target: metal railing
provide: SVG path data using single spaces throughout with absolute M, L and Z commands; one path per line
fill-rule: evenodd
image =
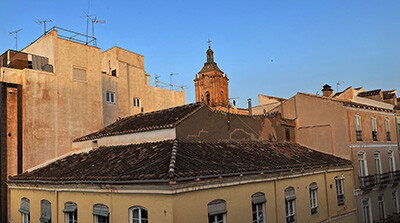
M 388 173 L 384 173 L 382 174 L 378 174 L 374 175 L 376 176 L 376 181 L 377 185 L 381 186 L 385 186 L 386 185 L 391 181 L 390 174 Z
M 373 141 L 377 141 L 377 131 L 372 131 L 372 135 Z
M 374 187 L 375 185 L 375 177 L 374 175 L 370 175 L 368 176 L 363 176 L 359 177 L 360 183 L 360 188 L 363 189 L 370 189 Z
M 356 140 L 359 141 L 363 141 L 362 138 L 362 131 L 361 130 L 357 130 L 356 133 Z
M 390 172 L 390 176 L 391 180 L 392 183 L 396 183 L 400 182 L 400 171 L 392 171 L 394 172 Z
M 386 132 L 386 135 L 387 141 L 391 141 L 390 132 Z

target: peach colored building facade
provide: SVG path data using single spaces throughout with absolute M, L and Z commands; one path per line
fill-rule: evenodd
M 327 153 L 351 160 L 354 166 L 355 187 L 354 192 L 356 203 L 358 222 L 379 222 L 398 221 L 400 213 L 399 204 L 400 182 L 400 162 L 399 157 L 397 125 L 394 108 L 397 104 L 395 91 L 366 91 L 362 88 L 355 89 L 351 87 L 342 92 L 333 93 L 329 85 L 324 87 L 324 96 L 299 93 L 271 110 L 280 112 L 283 117 L 296 120 L 296 142 Z

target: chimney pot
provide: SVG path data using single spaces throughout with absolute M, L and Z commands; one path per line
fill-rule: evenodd
M 328 97 L 333 93 L 333 91 L 330 85 L 326 84 L 323 86 L 322 93 L 323 91 L 323 96 Z

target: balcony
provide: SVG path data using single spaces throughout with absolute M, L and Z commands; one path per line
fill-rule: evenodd
M 376 181 L 378 186 L 386 186 L 390 181 L 391 180 L 390 175 L 389 173 L 385 173 L 381 174 L 377 174 L 376 177 Z
M 390 132 L 386 132 L 386 135 L 387 141 L 391 141 Z
M 390 172 L 390 176 L 392 184 L 393 183 L 399 183 L 400 181 L 400 171 L 393 171 L 395 172 Z
M 387 215 L 384 219 L 380 219 L 379 222 L 380 223 L 392 223 L 393 221 L 393 216 L 388 215 L 388 217 Z
M 377 141 L 378 140 L 377 135 L 377 131 L 372 131 L 372 137 L 373 141 Z
M 359 141 L 363 141 L 362 138 L 362 131 L 361 130 L 357 130 L 356 133 L 356 140 Z
M 359 177 L 360 181 L 360 188 L 364 190 L 372 189 L 375 185 L 375 176 L 373 175 L 368 175 L 370 176 L 365 176 Z
M 400 222 L 400 213 L 393 213 L 393 222 Z

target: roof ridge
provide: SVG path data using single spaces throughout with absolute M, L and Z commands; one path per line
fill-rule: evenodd
M 175 171 L 176 161 L 177 149 L 178 141 L 176 138 L 173 143 L 172 149 L 171 152 L 171 157 L 169 166 L 168 175 L 171 181 L 174 177 L 174 173 Z
M 197 104 L 199 103 L 200 105 L 200 106 L 185 116 L 178 120 L 172 125 L 175 126 L 176 126 L 187 118 L 189 117 L 205 106 L 205 103 L 202 102 L 197 102 L 192 104 Z

